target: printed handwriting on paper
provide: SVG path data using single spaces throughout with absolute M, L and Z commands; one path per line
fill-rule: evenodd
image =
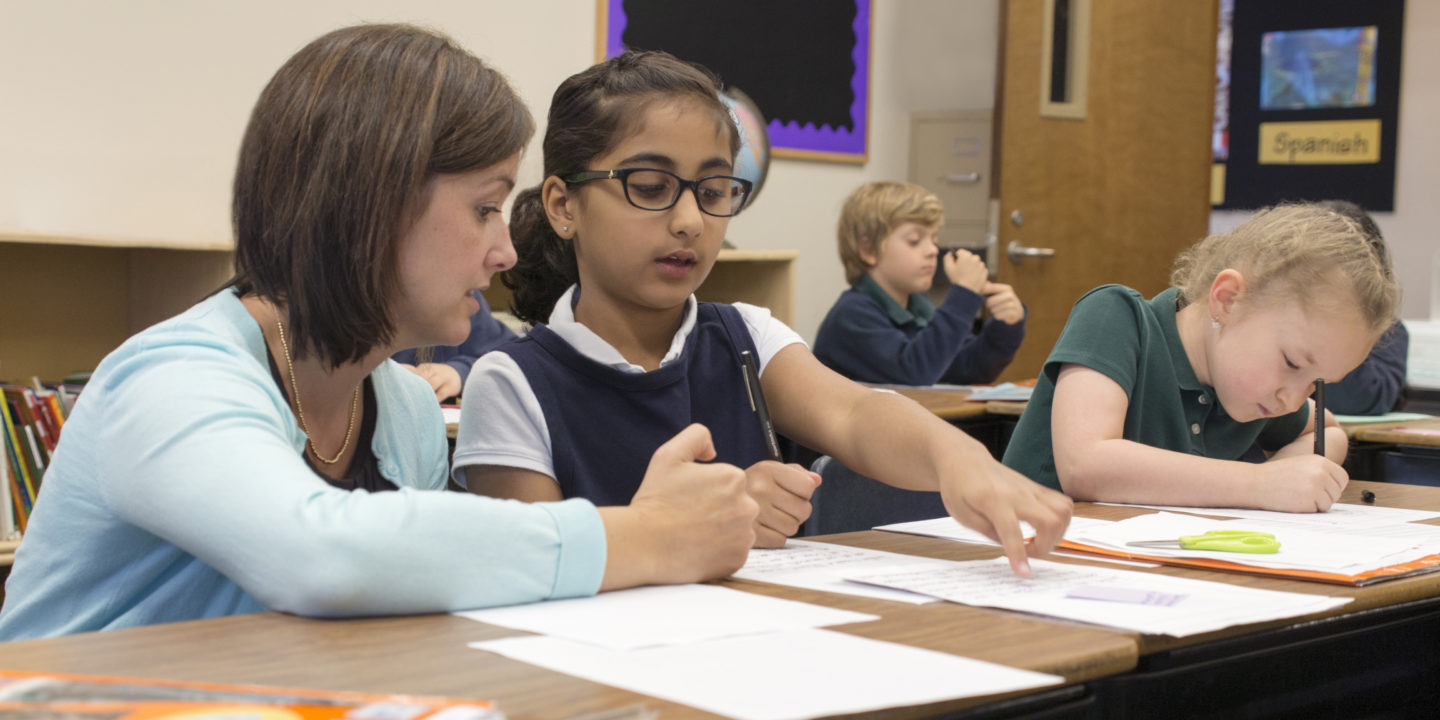
M 907 555 L 819 542 L 791 539 L 783 549 L 752 549 L 744 567 L 732 576 L 737 578 L 917 604 L 936 602 L 935 598 L 904 591 L 847 581 L 845 574 L 887 570 L 901 566 L 912 567 L 917 563 L 944 566 L 948 561 L 919 558 Z
M 1160 592 L 1142 589 L 1111 586 L 1083 586 L 1075 586 L 1066 592 L 1065 597 L 1072 599 L 1091 600 L 1148 605 L 1172 606 L 1187 596 L 1181 594 Z
M 927 568 L 899 569 L 892 572 L 878 572 L 850 578 L 858 581 L 899 588 L 973 605 L 989 605 L 1002 598 L 1041 593 L 1060 595 L 1077 586 L 1097 586 L 1113 580 L 1115 571 L 1086 566 L 1046 563 L 1042 572 L 1037 572 L 1030 578 L 1017 577 L 1007 564 L 988 562 L 971 562 L 943 571 Z
M 1011 573 L 1004 558 L 994 560 L 956 563 L 950 568 L 897 567 L 886 571 L 849 575 L 850 579 L 923 593 L 972 606 L 994 607 L 1179 637 L 1241 624 L 1297 616 L 1329 609 L 1350 602 L 1350 598 L 1263 590 L 1214 581 L 1032 560 L 1033 578 L 1018 578 Z M 1103 600 L 1079 597 L 1075 595 L 1104 595 Z
M 874 556 L 874 551 L 827 543 L 814 543 L 791 540 L 784 548 L 767 551 L 751 551 L 743 570 L 748 574 L 760 574 L 785 571 L 809 570 L 842 566 L 855 561 L 868 559 Z

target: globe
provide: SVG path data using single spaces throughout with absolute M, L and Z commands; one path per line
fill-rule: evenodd
M 741 145 L 736 159 L 734 174 L 752 183 L 752 189 L 744 207 L 748 207 L 755 202 L 767 176 L 770 159 L 770 148 L 765 119 L 751 98 L 738 88 L 730 87 L 720 93 L 720 98 L 730 110 L 731 115 L 739 130 Z

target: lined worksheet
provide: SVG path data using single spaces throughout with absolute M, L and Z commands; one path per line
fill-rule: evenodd
M 1069 564 L 1032 559 L 1032 578 L 1016 577 L 1005 558 L 980 561 L 954 562 L 942 570 L 926 564 L 847 576 L 851 580 L 930 595 L 966 605 L 1000 608 L 1149 633 L 1182 637 L 1236 625 L 1298 616 L 1329 609 L 1350 602 L 1352 598 L 1263 590 L 1224 583 L 1174 577 L 1162 574 Z

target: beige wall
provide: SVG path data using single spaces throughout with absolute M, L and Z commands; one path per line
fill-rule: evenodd
M 1411 319 L 1431 318 L 1431 308 L 1440 304 L 1439 292 L 1440 270 L 1431 271 L 1440 263 L 1440 134 L 1436 131 L 1440 108 L 1440 85 L 1429 72 L 1440 63 L 1440 4 L 1431 0 L 1406 2 L 1394 212 L 1373 214 L 1391 250 L 1403 294 L 1401 317 Z M 1211 227 L 1214 232 L 1227 230 L 1250 216 L 1247 212 L 1228 211 L 1212 213 Z
M 230 238 L 228 203 L 236 149 L 251 106 L 268 77 L 301 45 L 329 29 L 361 21 L 408 21 L 439 28 L 506 72 L 541 121 L 555 85 L 594 60 L 595 14 L 594 0 L 367 0 L 343 2 L 268 0 L 223 3 L 186 0 L 5 0 L 0 3 L 0 86 L 6 108 L 0 114 L 0 230 L 196 242 Z M 909 110 L 985 108 L 993 104 L 997 13 L 995 0 L 878 0 L 874 13 L 870 161 L 863 166 L 776 159 L 757 205 L 731 224 L 730 238 L 743 249 L 799 249 L 796 327 L 808 339 L 845 283 L 833 242 L 834 221 L 841 199 L 853 186 L 872 179 L 905 178 Z M 538 137 L 522 165 L 522 186 L 539 182 Z
M 729 235 L 740 247 L 769 249 L 792 248 L 800 250 L 795 321 L 797 331 L 811 341 L 822 318 L 846 286 L 835 243 L 835 226 L 842 201 L 854 187 L 872 180 L 902 180 L 907 179 L 909 112 L 918 110 L 991 108 L 994 102 L 998 16 L 996 0 L 876 0 L 873 20 L 869 147 L 869 162 L 860 166 L 778 159 L 772 162 L 770 174 L 756 204 L 732 223 Z
M 4 88 L 5 110 L 0 113 L 0 230 L 200 241 L 230 238 L 228 204 L 236 151 L 251 107 L 268 77 L 299 47 L 325 31 L 362 21 L 408 21 L 441 29 L 507 73 L 531 107 L 541 116 L 558 81 L 593 61 L 594 0 L 389 0 L 329 1 L 251 0 L 228 2 L 178 0 L 6 0 L 0 3 L 0 88 Z M 539 177 L 537 149 L 523 165 L 532 183 Z
M 595 11 L 593 0 L 369 0 L 341 2 L 266 0 L 226 3 L 183 0 L 3 0 L 0 14 L 0 230 L 206 242 L 229 237 L 228 198 L 235 151 L 250 107 L 270 74 L 297 48 L 325 30 L 359 21 L 411 21 L 440 28 L 505 71 L 541 120 L 555 85 L 593 59 Z M 731 224 L 731 239 L 744 249 L 799 249 L 796 327 L 808 339 L 844 283 L 833 245 L 834 219 L 843 195 L 860 182 L 906 176 L 909 111 L 987 108 L 993 105 L 997 17 L 996 0 L 875 0 L 869 162 L 862 166 L 777 159 L 757 204 Z M 1395 212 L 1376 215 L 1394 253 L 1404 291 L 1403 316 L 1427 317 L 1432 301 L 1431 273 L 1440 225 L 1440 134 L 1431 129 L 1440 113 L 1440 87 L 1425 70 L 1440 63 L 1440 2 L 1407 3 Z M 522 185 L 539 181 L 538 140 L 522 166 Z M 1219 230 L 1236 224 L 1244 213 L 1216 213 L 1211 224 Z

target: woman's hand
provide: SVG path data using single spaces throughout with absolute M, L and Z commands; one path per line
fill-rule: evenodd
M 670 584 L 706 581 L 727 576 L 743 565 L 756 538 L 754 526 L 759 507 L 747 490 L 746 473 L 733 465 L 703 462 L 716 457 L 711 437 L 704 425 L 692 424 L 654 452 L 645 476 L 629 506 L 600 508 L 608 543 L 607 564 L 601 590 L 608 590 L 647 584 Z

